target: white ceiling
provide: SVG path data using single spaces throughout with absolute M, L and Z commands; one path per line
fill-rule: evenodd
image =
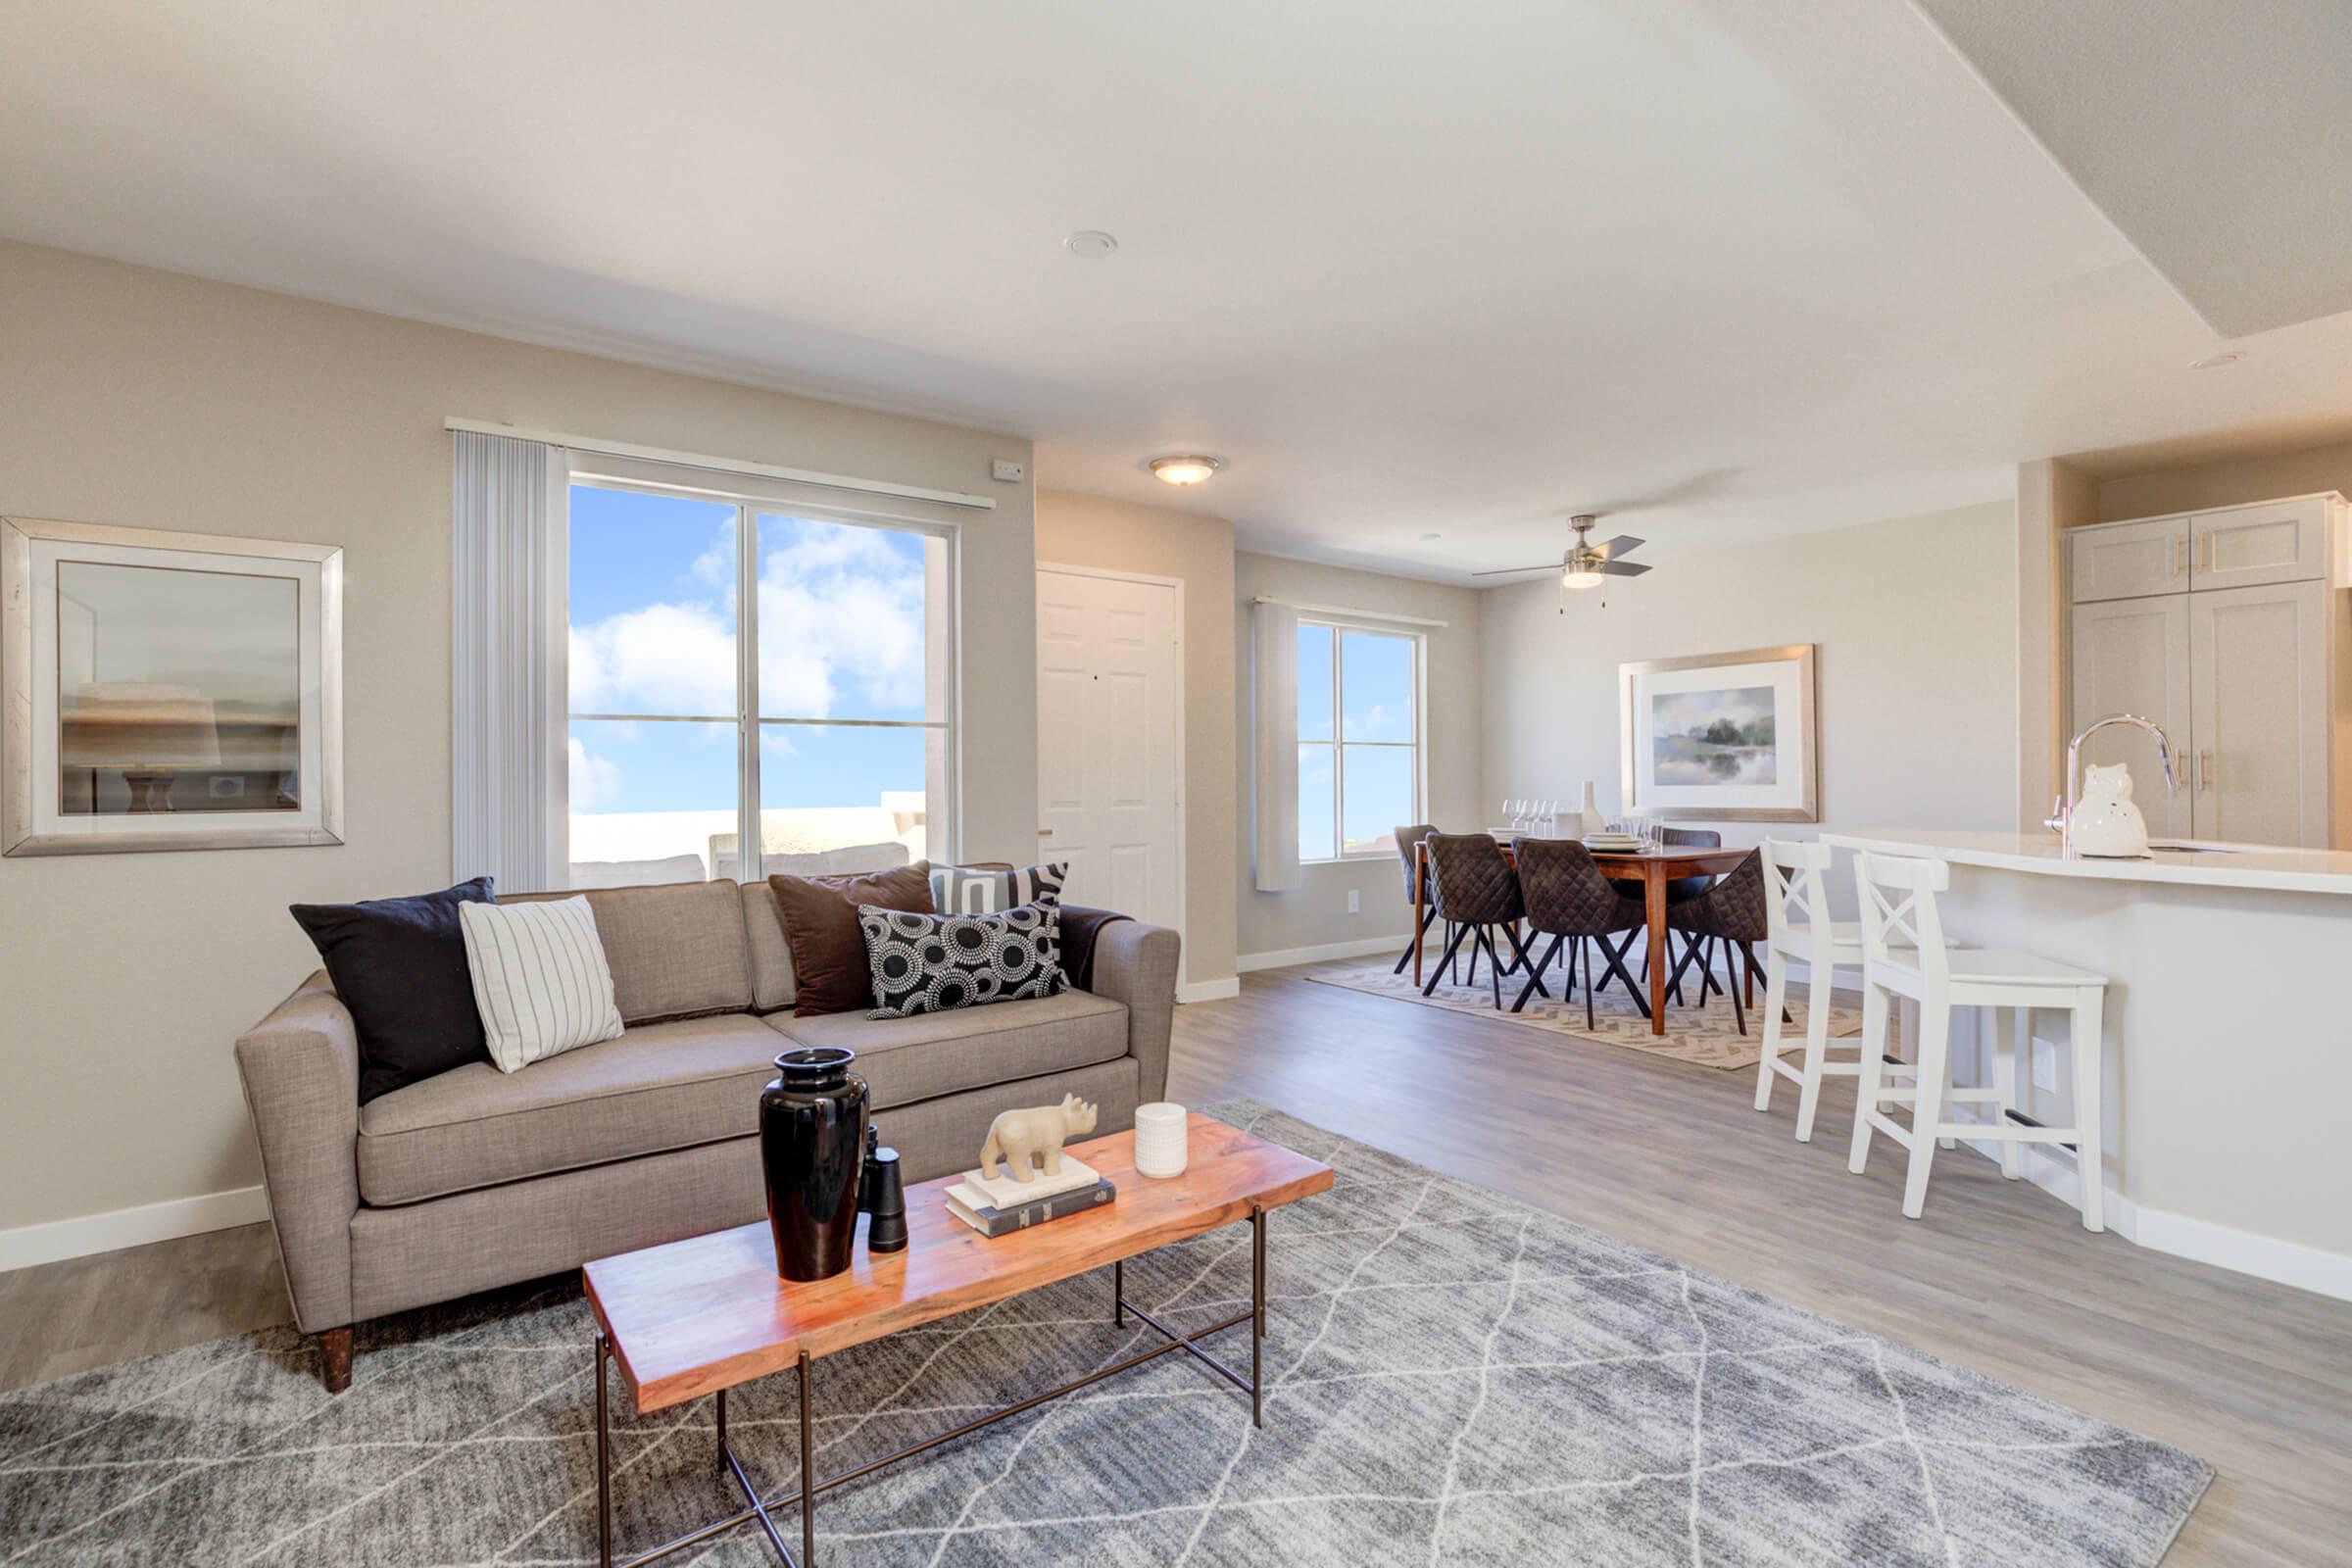
M 2240 365 L 2189 372 L 2219 343 L 1915 12 L 1881 0 L 1201 1 L 1171 12 L 1081 0 L 1005 4 L 570 3 L 0 0 L 0 235 L 1032 435 L 1041 483 L 1230 515 L 1250 546 L 1435 575 L 1556 557 L 1572 510 L 1674 552 L 2006 496 L 2017 458 L 2352 417 L 2352 314 L 2261 335 Z M 1227 458 L 1229 470 L 1192 494 L 1151 480 L 1145 458 L 1194 448 Z M 1058 241 L 1085 226 L 1118 235 L 1114 259 L 1079 262 Z
M 1921 6 L 2037 140 L 2216 331 L 2241 335 L 2352 310 L 2352 5 L 2331 0 L 2071 0 L 2055 5 L 2000 0 L 1918 0 Z

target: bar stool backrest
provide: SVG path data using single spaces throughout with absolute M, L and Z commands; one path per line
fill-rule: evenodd
M 1764 873 L 1770 947 L 1798 957 L 1810 957 L 1816 951 L 1827 952 L 1832 944 L 1831 921 L 1826 893 L 1826 874 L 1832 866 L 1833 852 L 1828 845 L 1815 841 L 1785 841 L 1767 838 L 1758 848 Z
M 1863 852 L 1856 855 L 1855 871 L 1860 906 L 1865 964 L 1915 970 L 1932 983 L 1939 984 L 1948 976 L 1949 958 L 1942 932 L 1936 896 L 1949 886 L 1949 865 L 1944 860 L 1887 856 Z

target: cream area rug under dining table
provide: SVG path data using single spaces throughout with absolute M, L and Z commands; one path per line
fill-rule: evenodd
M 1531 997 L 1523 1011 L 1508 1010 L 1525 981 L 1524 974 L 1502 977 L 1502 1009 L 1497 1013 L 1483 958 L 1474 987 L 1448 976 L 1426 999 L 1412 983 L 1409 965 L 1402 975 L 1392 973 L 1393 957 L 1312 971 L 1302 977 L 1314 982 L 1508 1022 L 1560 1035 L 1572 1035 L 1723 1071 L 1754 1067 L 1761 1054 L 1763 985 L 1759 976 L 1755 1006 L 1747 1009 L 1745 1035 L 1740 1032 L 1727 995 L 1711 993 L 1702 1006 L 1668 1002 L 1665 1034 L 1656 1035 L 1620 983 L 1596 993 L 1593 1025 L 1588 1028 L 1581 977 L 1574 1000 L 1563 1000 L 1564 977 L 1558 963 L 1545 970 L 1544 983 L 1552 998 Z M 1801 1048 L 1806 1028 L 1805 985 L 1791 984 L 1788 1011 L 1792 1021 L 1783 1024 L 1784 1050 Z M 1857 1037 L 1862 1023 L 1858 1008 L 1833 1004 L 1827 1032 L 1832 1039 Z M 1699 990 L 1695 967 L 1684 977 L 1684 997 L 1694 1002 Z M 1640 976 L 1638 952 L 1628 957 L 1628 967 Z M 1437 953 L 1433 946 L 1426 961 L 1435 964 Z M 1899 1026 L 1890 1020 L 1890 1042 Z

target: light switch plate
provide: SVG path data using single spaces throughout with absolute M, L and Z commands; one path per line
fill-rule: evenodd
M 1019 484 L 1026 476 L 1026 466 L 1016 461 L 998 459 L 992 461 L 992 476 L 996 481 Z
M 2049 1040 L 2036 1036 L 2032 1039 L 2032 1063 L 2031 1074 L 2033 1086 L 2038 1092 L 2054 1094 L 2058 1091 L 2057 1072 L 2057 1050 Z
M 1347 900 L 1347 909 L 1349 914 L 1355 914 L 1360 912 L 1360 890 L 1354 889 L 1348 889 Z

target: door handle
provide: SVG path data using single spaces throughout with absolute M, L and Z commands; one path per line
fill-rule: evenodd
M 1038 831 L 1039 837 L 1048 837 L 1053 836 L 1054 830 L 1048 827 L 1041 827 Z
M 2199 537 L 2198 542 L 2195 569 L 2201 573 L 2210 573 L 2213 569 L 2213 544 L 2214 536 L 2210 531 Z
M 2215 769 L 2215 763 L 2213 752 L 2209 749 L 2197 752 L 2197 793 L 2211 793 L 2214 787 L 2213 776 Z
M 2180 575 L 2182 568 L 2181 552 L 2182 536 L 2175 533 L 2171 539 L 2171 576 L 2177 577 Z

